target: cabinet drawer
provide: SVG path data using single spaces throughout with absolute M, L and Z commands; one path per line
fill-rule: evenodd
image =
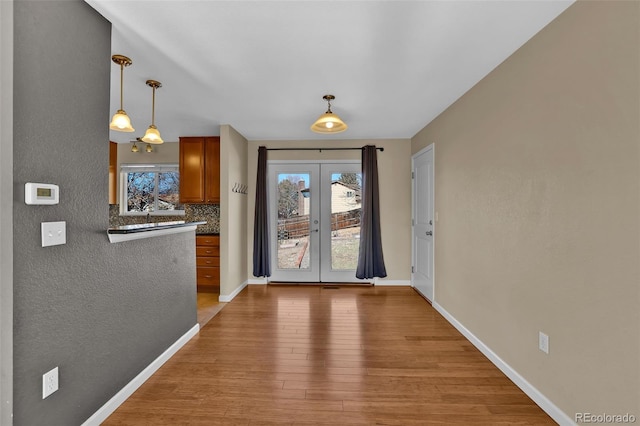
M 197 257 L 196 260 L 196 266 L 199 267 L 219 267 L 220 265 L 220 258 L 218 257 Z
M 196 246 L 219 246 L 219 236 L 215 235 L 196 235 Z
M 209 246 L 197 246 L 196 249 L 196 256 L 199 257 L 218 257 L 219 255 L 219 247 Z
M 220 281 L 219 267 L 197 267 L 197 284 L 204 285 L 219 285 Z

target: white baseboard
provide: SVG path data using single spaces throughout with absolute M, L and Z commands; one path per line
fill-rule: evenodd
M 411 280 L 388 280 L 377 278 L 373 278 L 373 284 L 379 286 L 411 286 Z M 253 278 L 248 280 L 248 285 L 264 285 L 268 284 L 268 280 L 265 276 L 260 278 Z M 330 282 L 325 284 L 331 284 Z
M 374 278 L 374 285 L 377 286 L 411 286 L 411 281 L 409 280 L 387 280 L 378 278 Z
M 229 302 L 233 300 L 248 284 L 248 281 L 244 281 L 240 286 L 235 289 L 232 293 L 228 295 L 224 295 L 220 294 L 219 298 L 219 302 Z
M 570 417 L 554 404 L 515 370 L 504 361 L 487 346 L 441 306 L 437 303 L 433 302 L 432 306 L 461 333 L 495 365 L 554 420 L 561 426 L 575 426 L 576 424 Z
M 97 411 L 82 424 L 82 426 L 98 426 L 110 415 L 168 360 L 194 336 L 199 332 L 199 325 L 196 324 L 167 349 L 115 395 Z

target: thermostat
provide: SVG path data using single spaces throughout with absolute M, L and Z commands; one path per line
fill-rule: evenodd
M 25 183 L 25 203 L 29 205 L 51 205 L 59 203 L 59 189 L 58 185 L 41 183 Z

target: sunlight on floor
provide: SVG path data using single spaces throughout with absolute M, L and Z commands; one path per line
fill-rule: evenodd
M 215 293 L 205 293 L 197 292 L 197 318 L 198 324 L 202 327 L 222 309 L 226 304 L 218 301 L 219 294 Z

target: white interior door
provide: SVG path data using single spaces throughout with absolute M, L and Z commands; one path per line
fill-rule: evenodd
M 272 267 L 271 281 L 298 282 L 359 282 L 355 275 L 358 260 L 361 210 L 361 163 L 286 163 L 269 162 L 269 192 L 271 225 Z
M 412 157 L 413 198 L 413 238 L 412 251 L 413 255 L 412 268 L 412 286 L 431 302 L 434 297 L 434 168 L 433 144 Z

